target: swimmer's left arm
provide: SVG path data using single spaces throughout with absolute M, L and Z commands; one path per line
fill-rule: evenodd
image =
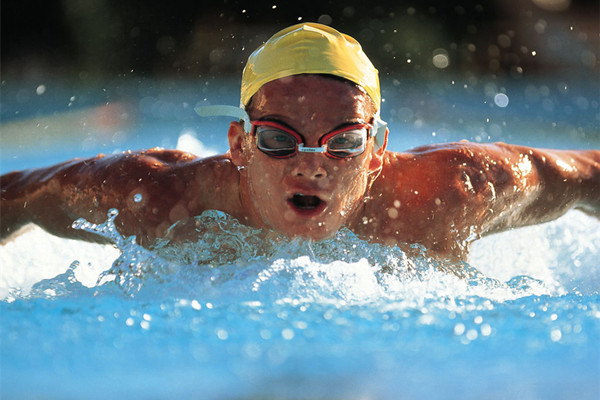
M 600 150 L 554 150 L 538 149 L 499 143 L 492 146 L 498 149 L 499 162 L 510 159 L 510 163 L 505 163 L 504 173 L 510 176 L 506 181 L 513 187 L 506 190 L 511 193 L 502 211 L 506 216 L 493 222 L 488 233 L 509 228 L 545 222 L 557 218 L 572 208 L 580 209 L 590 215 L 600 218 Z
M 561 184 L 572 189 L 574 198 L 574 207 L 596 217 L 600 218 L 600 150 L 586 150 L 584 151 L 565 151 L 549 152 L 545 154 L 544 167 L 538 167 L 538 171 L 546 182 L 557 182 L 555 186 L 546 185 L 544 192 L 548 198 L 544 200 L 552 205 L 552 198 L 556 196 L 561 196 Z M 545 168 L 548 164 L 552 166 L 548 168 Z
M 370 215 L 378 215 L 380 223 L 376 231 L 390 236 L 395 233 L 395 240 L 421 243 L 434 250 L 463 257 L 466 252 L 466 246 L 473 238 L 524 226 L 550 221 L 559 217 L 571 209 L 576 208 L 600 218 L 600 151 L 594 150 L 575 151 L 538 149 L 501 143 L 485 144 L 459 142 L 423 146 L 404 153 L 388 153 L 382 175 L 374 185 L 371 193 L 376 193 Z

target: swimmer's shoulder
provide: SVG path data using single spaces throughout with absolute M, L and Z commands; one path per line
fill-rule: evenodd
M 144 158 L 146 163 L 156 163 L 162 166 L 157 168 L 161 171 L 161 174 L 171 180 L 175 179 L 190 182 L 192 181 L 206 189 L 215 187 L 215 185 L 226 186 L 226 182 L 237 182 L 239 173 L 237 169 L 227 154 L 223 154 L 206 157 L 199 157 L 193 154 L 177 150 L 157 149 L 146 150 L 140 153 L 140 156 Z
M 137 157 L 152 159 L 158 162 L 168 165 L 182 165 L 191 163 L 200 164 L 205 163 L 209 164 L 222 156 L 200 157 L 192 153 L 179 150 L 167 149 L 157 147 L 132 153 Z
M 195 169 L 210 170 L 235 169 L 228 155 L 223 154 L 206 157 L 200 157 L 192 153 L 179 150 L 165 149 L 156 147 L 149 149 L 137 151 L 129 151 L 109 156 L 100 155 L 95 159 L 104 160 L 108 163 L 123 163 L 163 170 L 170 170 L 172 169 L 183 170 L 191 168 Z
M 456 142 L 440 143 L 424 145 L 402 152 L 387 152 L 387 160 L 390 165 L 395 166 L 401 165 L 405 167 L 413 165 L 418 168 L 429 167 L 433 168 L 437 170 L 438 167 L 447 168 L 452 165 L 459 165 L 463 166 L 482 162 L 482 158 L 499 157 L 508 145 L 501 143 L 475 143 L 464 140 Z
M 408 192 L 417 193 L 416 197 L 430 196 L 426 200 L 439 198 L 443 193 L 450 194 L 458 189 L 462 190 L 462 183 L 466 176 L 481 176 L 482 172 L 501 167 L 499 160 L 502 159 L 501 147 L 496 144 L 482 144 L 463 141 L 458 142 L 434 144 L 422 146 L 403 152 L 387 152 L 386 159 L 380 178 L 375 184 L 383 192 L 391 192 L 395 196 Z M 482 179 L 476 181 L 484 183 Z
M 74 177 L 88 176 L 108 182 L 152 182 L 163 187 L 168 188 L 172 186 L 183 187 L 193 182 L 199 183 L 203 186 L 211 184 L 216 181 L 222 181 L 231 179 L 237 181 L 236 177 L 238 173 L 237 169 L 226 154 L 219 155 L 203 158 L 188 152 L 158 148 L 136 151 L 128 151 L 116 154 L 106 155 L 99 154 L 96 158 L 81 160 L 73 160 L 64 166 L 78 172 Z
M 471 144 L 464 142 L 457 142 L 453 143 L 445 143 L 424 145 L 400 152 L 387 151 L 385 156 L 384 173 L 387 168 L 388 172 L 400 172 L 404 175 L 414 173 L 427 174 L 433 170 L 437 171 L 441 168 L 447 168 L 450 164 L 468 161 L 469 154 L 472 154 Z

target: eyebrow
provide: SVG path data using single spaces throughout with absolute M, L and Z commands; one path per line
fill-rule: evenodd
M 275 116 L 271 116 L 267 115 L 259 118 L 254 121 L 265 121 L 274 122 L 294 131 L 304 138 L 300 131 L 299 131 Z M 349 126 L 361 124 L 365 124 L 368 123 L 358 117 L 353 120 L 347 121 L 340 124 L 336 126 L 332 129 L 326 132 L 323 132 L 323 135 L 343 128 Z
M 255 120 L 256 121 L 267 121 L 276 123 L 281 125 L 296 132 L 299 132 L 291 126 L 275 116 L 271 116 L 267 115 L 267 116 L 262 117 Z

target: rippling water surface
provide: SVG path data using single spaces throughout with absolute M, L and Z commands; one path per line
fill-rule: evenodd
M 1 311 L 2 393 L 6 398 L 109 398 L 113 397 L 239 399 L 276 398 L 394 399 L 401 398 L 595 398 L 600 391 L 600 294 L 599 254 L 600 222 L 575 211 L 555 222 L 484 239 L 475 246 L 469 265 L 439 259 L 417 246 L 387 247 L 369 244 L 342 230 L 336 238 L 322 242 L 288 241 L 241 225 L 223 213 L 209 212 L 178 228 L 184 238 L 186 230 L 196 229 L 197 240 L 183 243 L 166 242 L 149 252 L 113 230 L 111 219 L 99 227 L 79 220 L 77 226 L 112 238 L 116 246 L 100 246 L 51 237 L 36 228 L 2 249 Z M 31 252 L 32 242 L 41 244 Z
M 352 399 L 598 399 L 600 393 L 600 222 L 574 210 L 555 222 L 499 234 L 476 241 L 468 264 L 441 260 L 417 246 L 387 247 L 365 243 L 346 230 L 324 242 L 285 241 L 270 233 L 249 229 L 220 213 L 208 213 L 172 229 L 179 242 L 166 242 L 149 251 L 113 231 L 110 219 L 99 227 L 79 221 L 76 226 L 109 237 L 115 245 L 103 246 L 52 237 L 36 227 L 0 249 L 0 393 L 3 398 L 47 398 Z M 46 92 L 24 104 L 18 94 L 29 89 L 20 82 L 6 82 L 2 88 L 2 171 L 48 165 L 72 157 L 157 146 L 182 148 L 202 156 L 227 150 L 225 119 L 199 120 L 191 110 L 203 95 L 200 104 L 237 104 L 239 81 L 180 84 L 142 80 L 114 86 L 76 89 L 45 81 Z M 391 125 L 390 149 L 398 151 L 425 143 L 454 140 L 503 141 L 541 147 L 598 148 L 598 87 L 574 76 L 572 80 L 542 79 L 513 84 L 457 81 L 416 83 L 401 79 L 384 83 L 384 117 Z M 493 98 L 499 92 L 509 97 L 508 107 L 495 106 Z

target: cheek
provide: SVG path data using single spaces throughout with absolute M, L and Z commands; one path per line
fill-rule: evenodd
M 248 169 L 249 182 L 253 189 L 254 195 L 259 195 L 264 193 L 271 192 L 273 186 L 271 182 L 272 176 L 268 169 L 264 168 L 261 166 L 250 165 Z
M 339 196 L 346 205 L 347 206 L 351 205 L 364 196 L 367 186 L 367 172 L 364 165 L 361 163 L 357 165 L 348 166 L 348 168 L 340 168 L 339 175 L 339 184 L 338 188 L 339 192 Z
M 246 171 L 253 195 L 258 198 L 265 199 L 273 198 L 273 194 L 281 187 L 281 166 L 273 165 L 270 159 L 265 160 L 261 160 L 260 157 L 254 157 L 247 165 Z

